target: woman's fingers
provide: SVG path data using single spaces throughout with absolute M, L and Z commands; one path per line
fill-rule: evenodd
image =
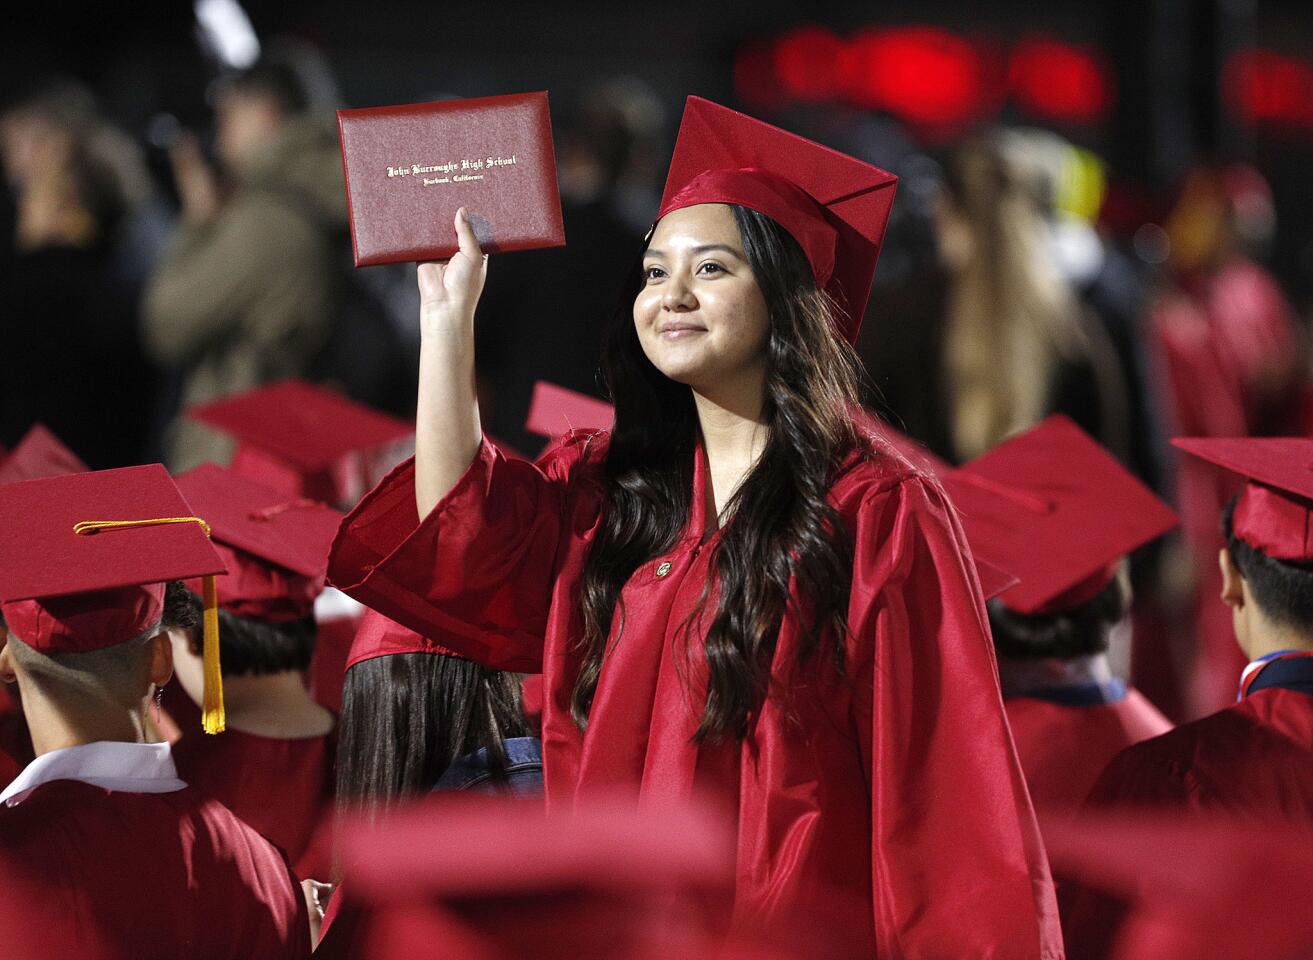
M 483 286 L 487 262 L 464 207 L 456 212 L 454 223 L 459 249 L 450 260 L 421 263 L 417 272 L 422 308 L 439 310 L 467 317 L 472 317 Z
M 422 303 L 437 302 L 445 299 L 446 295 L 443 278 L 448 261 L 432 261 L 418 264 L 417 273 L 418 284 Z

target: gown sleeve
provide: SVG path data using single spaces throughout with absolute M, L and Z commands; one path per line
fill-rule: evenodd
M 961 528 L 936 481 L 916 474 L 864 495 L 856 523 L 849 626 L 856 670 L 856 722 L 871 784 L 873 910 L 879 957 L 1062 958 L 1063 952 L 1053 887 L 1036 821 L 1006 720 L 980 589 Z
M 330 553 L 329 581 L 348 595 L 468 658 L 495 669 L 535 673 L 540 671 L 546 624 L 561 551 L 572 535 L 571 518 L 583 515 L 583 523 L 595 522 L 598 504 L 581 495 L 577 472 L 596 435 L 578 431 L 559 440 L 533 464 L 507 456 L 486 437 L 466 473 L 421 522 L 416 511 L 413 458 L 398 466 L 345 517 Z

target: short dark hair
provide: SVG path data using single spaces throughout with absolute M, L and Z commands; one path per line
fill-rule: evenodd
M 308 670 L 316 643 L 316 627 L 313 617 L 275 623 L 235 614 L 220 608 L 219 619 L 222 674 L 226 676 L 262 675 L 290 671 Z M 201 651 L 201 637 L 198 628 L 201 618 L 201 598 L 178 583 L 170 583 L 166 589 L 162 622 L 165 627 L 175 627 L 187 630 L 192 651 L 199 655 Z
M 1239 498 L 1236 494 L 1222 511 L 1222 530 L 1229 553 L 1261 611 L 1275 623 L 1300 630 L 1313 632 L 1313 566 L 1276 559 L 1237 537 L 1233 529 L 1234 513 Z
M 521 707 L 519 677 L 513 673 L 496 671 L 458 657 L 441 654 L 405 653 L 372 658 L 355 664 L 346 671 L 337 748 L 337 797 L 342 805 L 372 810 L 387 807 L 403 796 L 428 792 L 454 760 L 485 748 L 493 780 L 504 780 L 507 761 L 503 741 L 529 733 Z
M 996 650 L 1001 657 L 1020 660 L 1054 658 L 1067 659 L 1101 653 L 1107 650 L 1111 628 L 1126 616 L 1130 606 L 1131 594 L 1127 577 L 1120 572 L 1105 588 L 1090 601 L 1073 610 L 1057 614 L 1027 615 L 1009 609 L 997 598 L 988 602 L 987 609 Z

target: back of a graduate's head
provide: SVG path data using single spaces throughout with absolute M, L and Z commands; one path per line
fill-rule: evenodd
M 13 632 L 6 633 L 5 656 L 7 661 L 0 672 L 7 680 L 11 672 L 24 686 L 27 697 L 34 692 L 57 705 L 76 708 L 80 713 L 101 708 L 132 709 L 140 705 L 150 692 L 152 683 L 163 683 L 171 669 L 172 660 L 168 644 L 161 639 L 161 624 L 155 624 L 132 638 L 100 649 L 80 652 L 39 652 Z
M 1237 495 L 1223 509 L 1222 524 L 1227 553 L 1257 606 L 1273 625 L 1303 633 L 1313 635 L 1313 567 L 1276 559 L 1239 538 L 1234 531 L 1234 514 L 1239 499 Z
M 1000 657 L 1019 660 L 1055 658 L 1066 659 L 1103 653 L 1108 649 L 1111 629 L 1129 612 L 1131 597 L 1129 581 L 1124 568 L 1092 599 L 1071 610 L 1052 614 L 1027 615 L 1010 610 L 998 597 L 988 602 L 987 609 L 996 649 Z
M 225 677 L 249 676 L 308 670 L 315 648 L 316 628 L 312 616 L 277 623 L 235 614 L 222 608 L 218 609 L 222 670 Z M 201 656 L 201 599 L 194 593 L 177 583 L 170 584 L 165 594 L 163 624 L 166 628 L 183 629 L 186 633 L 190 651 L 197 656 Z
M 518 675 L 485 667 L 460 657 L 439 653 L 413 652 L 371 657 L 348 667 L 344 679 L 337 757 L 337 795 L 343 804 L 368 808 L 387 807 L 404 795 L 428 792 L 451 763 L 469 753 L 485 748 L 492 777 L 503 777 L 507 761 L 503 741 L 528 734 L 521 704 Z

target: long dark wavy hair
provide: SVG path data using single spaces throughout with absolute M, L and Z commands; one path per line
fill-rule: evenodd
M 703 633 L 709 685 L 697 741 L 742 738 L 767 689 L 770 666 L 783 613 L 800 598 L 806 605 L 802 658 L 812 657 L 830 626 L 834 661 L 842 669 L 843 629 L 852 565 L 851 541 L 825 498 L 838 463 L 860 441 L 850 415 L 858 403 L 861 378 L 857 355 L 838 333 L 831 300 L 816 285 L 808 262 L 798 243 L 772 219 L 745 207 L 731 205 L 747 259 L 770 312 L 764 416 L 769 435 L 761 457 L 722 512 L 729 519 L 714 551 L 715 608 L 705 629 L 710 585 L 694 615 L 684 624 L 686 636 Z M 585 631 L 581 641 L 582 665 L 572 695 L 572 714 L 585 727 L 616 615 L 621 619 L 615 642 L 624 642 L 621 589 L 640 564 L 672 548 L 688 523 L 698 423 L 691 389 L 663 376 L 645 356 L 632 321 L 632 305 L 643 279 L 636 268 L 604 353 L 603 374 L 615 407 L 615 423 L 604 460 L 605 510 L 583 570 L 581 594 Z
M 507 760 L 503 741 L 528 734 L 521 706 L 518 676 L 512 673 L 495 671 L 457 657 L 440 654 L 408 653 L 377 657 L 357 663 L 346 672 L 338 737 L 336 782 L 338 803 L 344 807 L 374 812 L 386 808 L 403 796 L 428 792 L 454 760 L 485 747 L 493 780 L 504 779 Z

